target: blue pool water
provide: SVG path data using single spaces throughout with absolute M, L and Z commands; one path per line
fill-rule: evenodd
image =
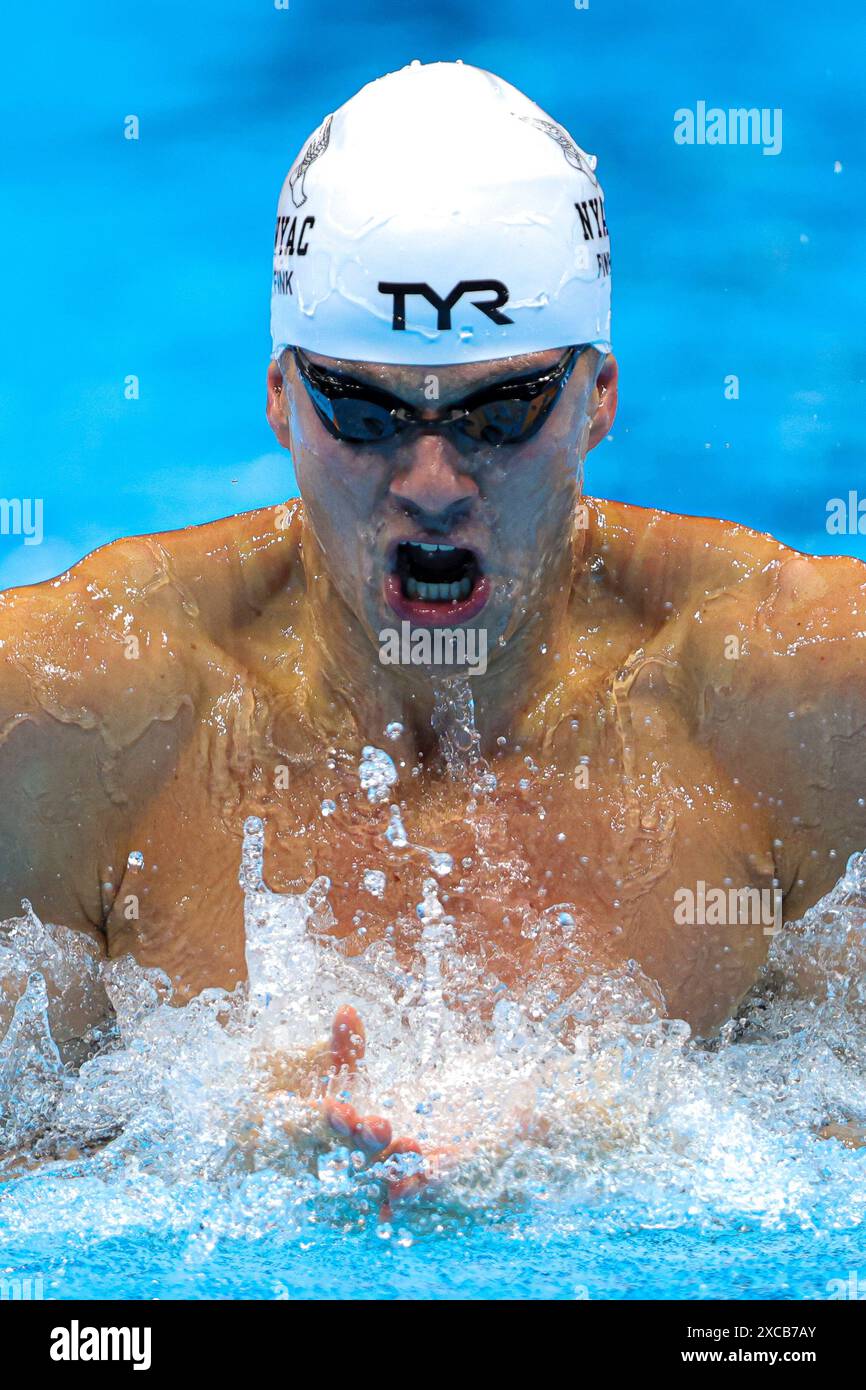
M 285 1299 L 646 1299 L 706 1300 L 721 1299 L 826 1300 L 856 1272 L 862 1290 L 866 1266 L 862 1238 L 858 1233 L 741 1235 L 634 1229 L 610 1236 L 575 1234 L 566 1215 L 540 1221 L 526 1216 L 468 1230 L 456 1224 L 435 1237 L 418 1236 L 411 1244 L 383 1239 L 372 1231 L 323 1230 L 314 1224 L 298 1238 L 287 1239 L 279 1228 L 220 1240 L 202 1257 L 188 1237 L 128 1230 L 62 1238 L 51 1232 L 42 1241 L 4 1244 L 4 1264 L 19 1270 L 43 1271 L 45 1298 L 71 1299 L 226 1298 Z
M 12 213 L 0 222 L 0 248 L 8 266 L 0 405 L 3 493 L 45 499 L 45 542 L 37 547 L 0 535 L 0 587 L 47 577 L 114 536 L 173 527 L 272 502 L 295 492 L 290 459 L 277 452 L 262 415 L 272 221 L 280 181 L 305 134 L 364 81 L 412 59 L 461 58 L 498 71 L 550 110 L 600 161 L 614 251 L 614 341 L 622 372 L 620 421 L 586 467 L 589 492 L 686 512 L 730 516 L 812 551 L 866 555 L 866 537 L 827 534 L 826 502 L 863 486 L 862 228 L 864 211 L 861 71 L 866 15 L 848 3 L 757 7 L 745 0 L 709 9 L 551 0 L 539 18 L 520 0 L 410 8 L 292 2 L 287 12 L 220 0 L 177 7 L 166 1 L 128 10 L 93 4 L 85 17 L 60 7 L 47 46 L 39 14 L 16 13 L 11 66 L 0 87 L 0 118 L 16 132 L 6 161 Z M 813 1136 L 827 1116 L 864 1123 L 863 1018 L 856 971 L 833 998 L 813 1009 L 780 997 L 754 1030 L 710 1053 L 650 1023 L 642 1037 L 590 1039 L 577 1072 L 565 1070 L 552 1109 L 599 1094 L 625 1128 L 573 1135 L 565 1108 L 551 1145 L 500 1161 L 494 1141 L 473 1180 L 377 1226 L 377 1199 L 340 1169 L 289 1173 L 277 1162 L 247 1174 L 227 1159 L 248 1032 L 242 1018 L 227 1039 L 205 1010 L 166 1011 L 154 998 L 138 1010 L 139 981 L 114 980 L 120 1035 L 78 1073 L 55 1055 L 40 1026 L 38 1002 L 0 1046 L 1 1122 L 8 1146 L 41 1154 L 41 1167 L 0 1181 L 0 1273 L 41 1276 L 50 1297 L 281 1297 L 826 1298 L 854 1272 L 865 1286 L 866 1156 Z M 373 1045 L 371 1081 L 411 1121 L 422 1103 L 441 1130 L 479 1104 L 494 1133 L 500 1095 L 516 1084 L 514 1059 L 502 1037 L 483 1049 L 454 1032 L 435 1077 L 421 1055 L 398 1058 L 391 1048 L 393 999 L 375 977 L 345 980 L 330 960 L 306 961 L 308 992 L 287 996 L 285 1028 L 320 1030 L 346 993 L 362 1008 Z M 783 109 L 783 152 L 674 145 L 673 112 L 697 103 Z M 856 960 L 864 930 L 859 884 L 843 893 L 834 918 Z M 550 1055 L 537 1037 L 528 1084 L 544 1091 Z M 802 949 L 833 954 L 817 914 Z M 133 146 L 120 133 L 127 113 L 139 114 L 143 138 Z M 124 377 L 140 376 L 140 400 L 124 400 Z M 48 948 L 33 925 L 26 962 Z M 725 399 L 725 378 L 739 377 L 739 399 Z
M 620 416 L 613 437 L 589 458 L 586 490 L 600 496 L 744 521 L 803 549 L 866 555 L 865 537 L 826 534 L 826 501 L 862 486 L 864 215 L 862 75 L 866 14 L 849 0 L 757 6 L 749 0 L 695 7 L 595 0 L 582 12 L 568 0 L 550 0 L 533 13 L 522 0 L 446 0 L 424 7 L 295 0 L 283 11 L 233 0 L 156 1 L 126 13 L 98 0 L 83 13 L 60 7 L 47 44 L 38 14 L 18 5 L 10 19 L 0 118 L 10 134 L 3 162 L 9 212 L 0 222 L 0 253 L 8 267 L 0 358 L 0 448 L 4 462 L 2 494 L 44 498 L 46 539 L 37 547 L 0 535 L 0 587 L 54 574 L 97 545 L 121 535 L 179 526 L 274 502 L 295 492 L 290 460 L 277 449 L 263 417 L 273 220 L 283 175 L 307 134 L 363 82 L 414 59 L 462 58 L 501 73 L 549 110 L 600 162 L 613 247 L 613 341 L 621 366 Z M 674 144 L 674 111 L 697 104 L 782 109 L 783 145 L 775 158 L 754 147 Z M 124 116 L 140 116 L 140 141 L 122 139 Z M 139 376 L 140 399 L 124 400 L 126 375 Z M 739 376 L 739 400 L 725 399 L 725 377 Z

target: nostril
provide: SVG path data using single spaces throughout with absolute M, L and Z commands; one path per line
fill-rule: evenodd
M 473 499 L 463 497 L 436 505 L 436 498 L 422 498 L 397 493 L 396 500 L 402 510 L 419 528 L 432 534 L 447 535 L 454 527 L 468 519 L 472 509 Z

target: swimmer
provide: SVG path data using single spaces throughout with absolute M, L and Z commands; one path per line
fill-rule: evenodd
M 772 936 L 766 919 L 682 921 L 682 894 L 745 889 L 773 895 L 790 923 L 836 882 L 850 854 L 866 845 L 866 570 L 856 559 L 809 557 L 736 523 L 666 513 L 583 495 L 583 459 L 611 432 L 617 408 L 617 366 L 610 343 L 610 231 L 596 164 L 555 121 L 505 81 L 465 64 L 416 64 L 368 85 L 318 127 L 289 172 L 279 202 L 274 253 L 267 419 L 294 463 L 301 499 L 177 532 L 120 540 L 95 552 L 57 579 L 0 594 L 0 917 L 15 916 L 26 897 L 42 919 L 84 932 L 107 958 L 127 953 L 168 973 L 180 1004 L 209 986 L 232 990 L 245 976 L 245 926 L 238 871 L 245 818 L 265 819 L 265 878 L 271 891 L 297 894 L 326 874 L 334 932 L 353 953 L 387 939 L 405 967 L 418 958 L 419 918 L 433 847 L 454 864 L 436 886 L 459 929 L 460 950 L 519 997 L 543 984 L 548 997 L 565 998 L 583 976 L 636 961 L 658 1008 L 709 1038 L 731 1017 L 759 977 Z M 48 983 L 55 1037 L 77 1037 L 95 1022 L 92 1000 Z M 395 1143 L 380 1120 L 332 1105 L 322 1110 L 331 1134 L 355 1133 L 374 1155 Z M 397 775 L 382 804 L 360 787 L 357 768 L 368 746 L 388 752 Z M 475 760 L 446 755 L 449 708 L 470 706 L 474 706 Z M 465 636 L 430 656 L 406 660 L 414 640 L 446 629 Z M 567 905 L 568 941 L 532 929 Z M 388 842 L 389 803 L 397 805 L 406 838 Z M 5 981 L 0 1021 L 5 1026 L 20 985 Z M 331 1071 L 349 1066 L 336 1048 Z M 277 1066 L 271 1088 L 289 1085 Z

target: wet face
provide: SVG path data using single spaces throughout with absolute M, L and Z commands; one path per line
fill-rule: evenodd
M 428 430 L 417 424 L 377 442 L 347 442 L 332 435 L 319 416 L 292 353 L 270 367 L 268 417 L 279 441 L 291 450 L 306 514 L 321 548 L 330 581 L 376 642 L 380 631 L 408 619 L 414 627 L 483 627 L 490 652 L 500 637 L 507 638 L 549 602 L 551 585 L 565 583 L 570 572 L 575 507 L 580 495 L 583 454 L 603 438 L 612 424 L 616 403 L 616 362 L 589 348 L 579 352 L 564 387 L 540 428 L 527 438 L 499 445 L 452 428 Z M 431 368 L 348 362 L 306 353 L 306 360 L 321 369 L 384 394 L 432 423 L 505 382 L 551 373 L 567 355 L 557 350 L 496 361 Z

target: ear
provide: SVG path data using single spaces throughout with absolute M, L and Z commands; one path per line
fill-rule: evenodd
M 595 405 L 587 447 L 587 451 L 593 448 L 604 439 L 611 429 L 616 415 L 618 398 L 618 365 L 613 354 L 608 354 L 604 360 L 597 378 L 593 394 Z
M 291 435 L 287 418 L 285 394 L 285 385 L 282 371 L 278 362 L 274 360 L 269 365 L 267 377 L 267 419 L 279 443 L 287 449 L 291 449 Z

